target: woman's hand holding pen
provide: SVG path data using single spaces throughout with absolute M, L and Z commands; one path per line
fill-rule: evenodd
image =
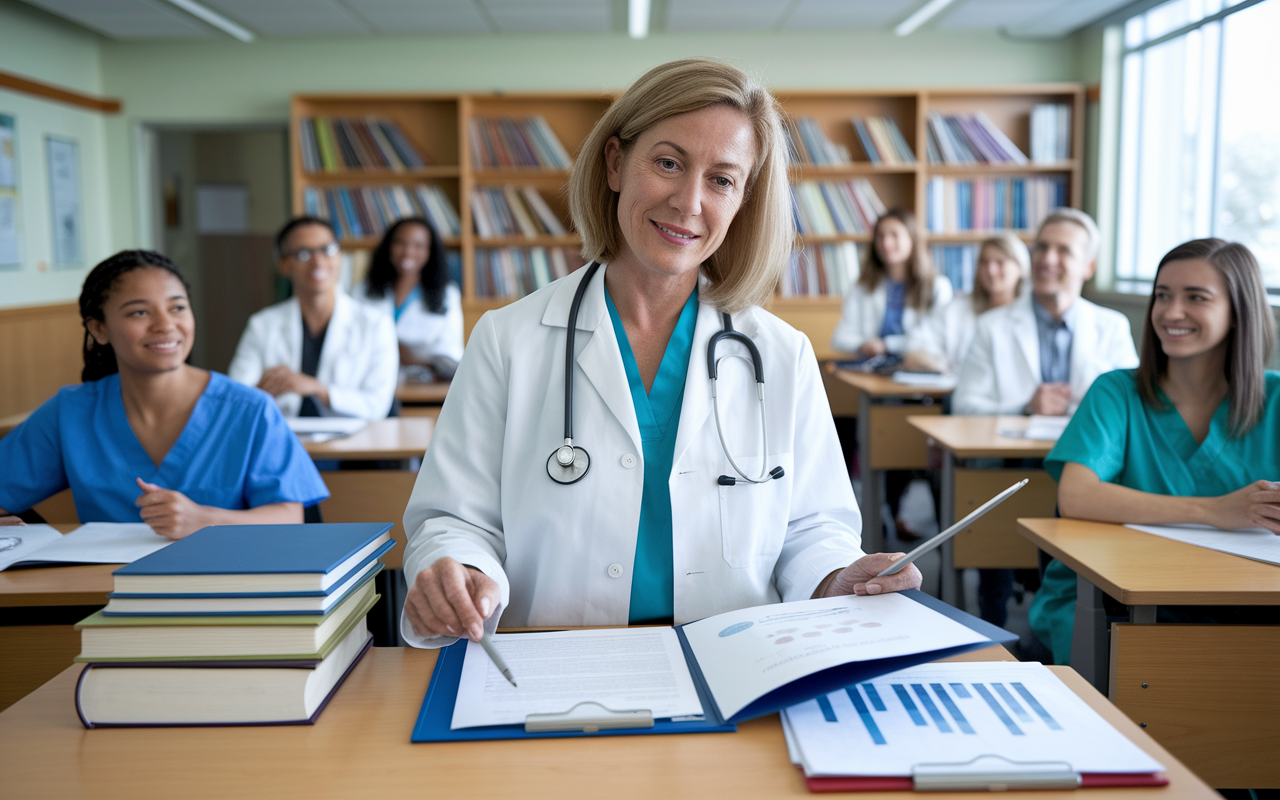
M 136 480 L 143 493 L 135 502 L 140 509 L 140 516 L 157 534 L 174 540 L 183 538 L 211 523 L 206 513 L 209 509 L 192 501 L 180 492 L 165 489 L 137 478 Z
M 498 606 L 500 596 L 498 584 L 479 570 L 462 564 L 446 556 L 420 572 L 408 593 L 405 604 L 405 611 L 414 630 L 424 636 L 462 636 L 478 642 L 484 634 L 484 622 Z
M 913 563 L 895 574 L 877 577 L 881 572 L 906 555 L 902 553 L 876 553 L 864 557 L 844 568 L 828 575 L 814 594 L 813 598 L 830 597 L 844 595 L 871 595 L 918 589 L 922 583 L 922 574 Z

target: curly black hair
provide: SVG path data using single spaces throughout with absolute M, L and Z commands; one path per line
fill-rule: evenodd
M 420 274 L 420 285 L 424 307 L 432 313 L 441 314 L 445 312 L 444 301 L 445 293 L 449 280 L 449 275 L 444 243 L 434 227 L 425 217 L 406 217 L 398 220 L 388 228 L 372 256 L 366 280 L 367 295 L 372 298 L 383 298 L 394 287 L 397 273 L 390 256 L 391 245 L 396 231 L 406 224 L 416 224 L 424 226 L 429 234 L 428 258 Z

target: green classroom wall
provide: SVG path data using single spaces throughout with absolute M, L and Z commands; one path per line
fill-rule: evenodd
M 27 47 L 20 53 L 6 53 L 10 33 L 0 34 L 0 68 L 123 100 L 123 114 L 102 116 L 102 142 L 109 199 L 101 210 L 109 222 L 109 250 L 155 243 L 149 221 L 139 214 L 138 183 L 141 126 L 148 125 L 196 125 L 285 123 L 290 94 L 301 92 L 604 90 L 622 88 L 655 63 L 693 55 L 722 57 L 758 73 L 770 86 L 781 89 L 987 85 L 1081 80 L 1098 69 L 1081 61 L 1092 56 L 1087 32 L 1054 41 L 1014 41 L 994 32 L 919 32 L 903 39 L 885 31 L 740 34 L 658 34 L 636 42 L 620 34 L 574 35 L 412 36 L 264 39 L 248 44 L 225 38 L 203 41 L 121 42 L 91 35 L 12 0 L 0 0 L 0 31 L 17 18 L 57 44 L 48 53 Z M 0 292 L 0 307 L 75 298 L 69 284 L 62 299 L 33 294 L 19 281 L 17 292 Z M 76 52 L 76 76 L 53 77 L 58 48 Z M 0 273 L 0 286 L 13 275 Z

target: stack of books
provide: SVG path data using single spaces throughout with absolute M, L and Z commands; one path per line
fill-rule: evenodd
M 554 281 L 564 277 L 584 263 L 576 248 L 553 248 L 533 247 L 527 248 L 508 247 L 504 248 L 477 248 L 475 252 L 476 282 L 477 297 L 519 297 L 530 293 Z
M 299 148 L 305 172 L 337 172 L 345 170 L 385 170 L 400 171 L 423 168 L 427 162 L 409 141 L 397 124 L 389 120 L 371 117 L 359 119 L 314 117 L 299 119 Z
M 381 236 L 391 224 L 402 217 L 419 216 L 427 218 L 441 236 L 460 236 L 461 225 L 457 212 L 447 194 L 437 185 L 421 184 L 413 186 L 341 187 L 330 189 L 307 188 L 304 192 L 304 206 L 307 214 L 329 220 L 337 230 L 339 239 L 346 239 Z
M 926 139 L 928 161 L 933 164 L 1027 163 L 1027 157 L 984 113 L 945 115 L 935 111 L 929 113 Z
M 860 258 L 857 246 L 852 242 L 840 242 L 830 244 L 812 245 L 794 250 L 778 290 L 781 297 L 803 297 L 842 296 L 858 278 L 860 269 Z
M 860 178 L 842 182 L 827 182 L 805 181 L 792 185 L 793 209 L 798 230 L 802 234 L 825 235 L 869 233 L 886 209 L 869 180 Z
M 1071 106 L 1067 104 L 1042 104 L 1034 107 L 1031 116 L 1031 160 L 1038 163 L 1049 163 L 1069 160 L 1071 136 Z
M 916 160 L 914 152 L 899 129 L 895 120 L 890 117 L 871 117 L 865 118 L 854 116 L 851 121 L 869 161 L 875 164 L 895 165 L 900 164 L 913 164 Z
M 975 230 L 1036 229 L 1051 210 L 1067 205 L 1067 183 L 1065 177 L 1025 177 L 994 179 L 954 179 L 935 176 L 930 179 L 928 186 L 928 230 L 936 233 Z
M 539 115 L 522 119 L 474 117 L 470 122 L 469 128 L 471 153 L 474 167 L 481 169 L 531 168 L 568 169 L 571 165 L 571 158 L 544 117 Z
M 819 165 L 847 164 L 852 161 L 847 147 L 830 141 L 824 134 L 818 121 L 811 117 L 801 117 L 794 120 L 793 124 L 788 127 L 789 141 L 789 152 L 792 162 Z
M 536 237 L 542 235 L 562 236 L 567 233 L 565 226 L 534 187 L 530 186 L 519 187 L 508 185 L 496 187 L 478 187 L 472 191 L 470 202 L 475 229 L 481 238 L 516 236 Z
M 217 526 L 206 528 L 114 572 L 115 589 L 106 608 L 80 622 L 82 653 L 75 661 L 86 663 L 76 690 L 76 709 L 85 727 L 312 724 L 372 642 L 364 617 L 378 600 L 373 579 L 383 566 L 378 558 L 393 547 L 388 523 L 342 524 Z

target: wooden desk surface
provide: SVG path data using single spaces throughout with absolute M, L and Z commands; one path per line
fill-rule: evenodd
M 421 457 L 427 448 L 435 425 L 435 419 L 431 417 L 399 417 L 372 421 L 363 429 L 352 435 L 324 442 L 304 442 L 305 449 L 315 459 L 377 460 L 396 460 Z
M 1024 431 L 1029 421 L 1029 416 L 940 416 L 908 416 L 909 424 L 921 431 L 959 458 L 1043 458 L 1052 448 L 1056 441 L 1038 440 L 999 435 L 998 431 L 1005 430 Z
M 836 368 L 831 364 L 832 373 L 835 378 L 864 392 L 873 397 L 921 397 L 942 398 L 952 394 L 953 386 L 919 386 L 894 382 L 891 377 L 872 373 L 866 373 Z
M 1102 590 L 1126 605 L 1280 605 L 1280 567 L 1194 546 L 1144 533 L 1120 525 L 1070 519 L 1017 519 L 1019 532 Z
M 49 567 L 0 571 L 0 607 L 38 606 L 106 605 L 106 595 L 113 590 L 112 572 L 121 565 L 83 565 L 83 566 Z M 77 528 L 79 524 L 54 524 L 54 528 L 65 534 Z
M 357 667 L 314 726 L 174 729 L 83 729 L 74 711 L 73 693 L 80 666 L 70 668 L 0 714 L 0 769 L 7 796 L 29 798 L 261 797 L 313 799 L 380 796 L 597 798 L 809 797 L 800 771 L 790 764 L 777 714 L 740 725 L 738 733 L 416 744 L 408 742 L 435 660 L 435 652 L 401 648 L 374 648 Z M 1053 667 L 1054 672 L 1113 724 L 1169 769 L 1170 787 L 1135 789 L 1090 789 L 1089 800 L 1163 800 L 1217 796 L 1067 667 Z M 1008 653 L 993 647 L 969 659 L 1005 660 Z M 1043 800 L 1043 794 L 1026 793 L 1025 800 Z M 902 798 L 898 793 L 866 797 Z
M 419 403 L 440 404 L 444 402 L 450 385 L 450 381 L 438 381 L 427 383 L 403 381 L 397 386 L 396 398 L 403 403 Z

